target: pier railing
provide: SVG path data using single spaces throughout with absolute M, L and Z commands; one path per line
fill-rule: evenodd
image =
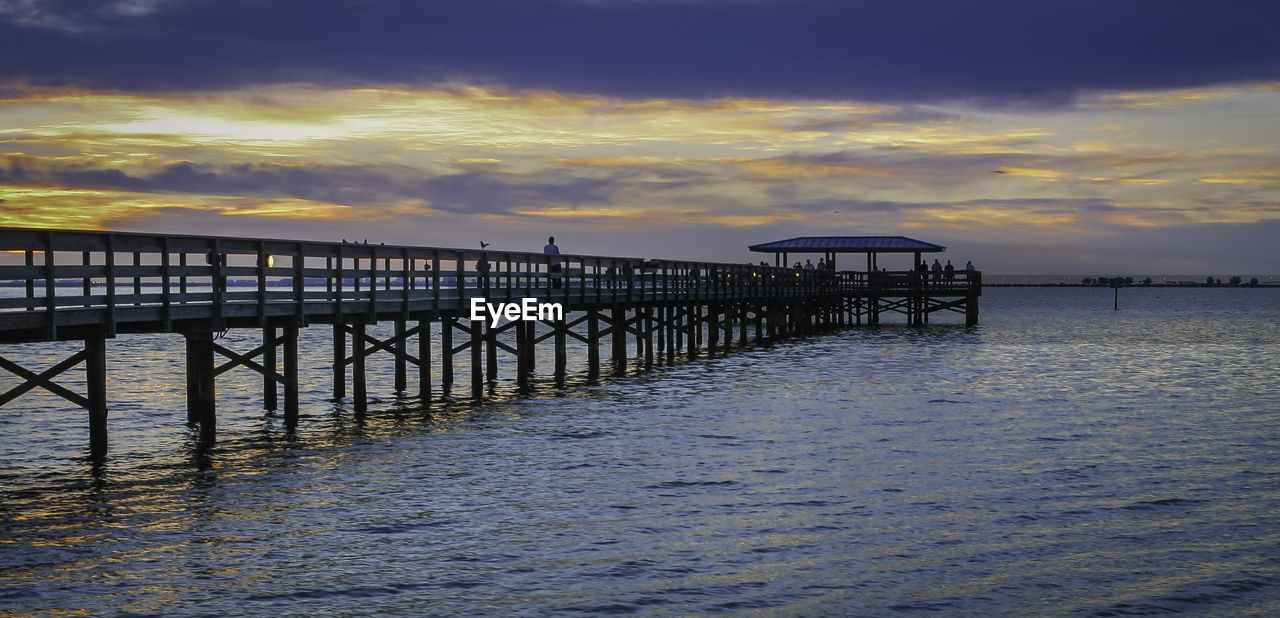
M 0 229 L 0 338 L 7 340 L 57 339 L 59 328 L 105 325 L 110 333 L 131 323 L 151 323 L 147 329 L 166 328 L 175 320 L 209 319 L 215 322 L 296 315 L 303 324 L 311 317 L 367 313 L 373 318 L 425 311 L 469 311 L 471 298 L 483 298 L 490 302 L 517 302 L 524 297 L 582 307 L 627 303 L 686 302 L 696 303 L 756 299 L 843 297 L 925 290 L 935 294 L 964 294 L 980 283 L 975 273 L 958 272 L 946 279 L 907 272 L 816 271 L 753 265 L 622 257 L 326 242 L 84 231 Z

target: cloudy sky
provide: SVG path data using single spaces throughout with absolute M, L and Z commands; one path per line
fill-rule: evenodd
M 539 0 L 0 0 L 0 226 L 97 229 L 378 242 L 537 251 L 551 233 L 567 253 L 746 261 L 748 244 L 806 235 L 904 235 L 949 246 L 945 257 L 998 274 L 1280 274 L 1280 7 L 1273 2 L 1091 1 Z

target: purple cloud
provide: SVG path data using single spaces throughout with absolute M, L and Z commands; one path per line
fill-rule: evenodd
M 1280 5 L 1262 1 L 1215 4 L 1189 0 L 1033 2 L 1007 0 L 956 2 L 945 0 L 863 3 L 827 0 L 711 2 L 664 0 L 618 2 L 487 0 L 460 2 L 293 0 L 259 2 L 193 0 L 185 2 L 107 3 L 91 11 L 78 2 L 25 2 L 0 11 L 0 81 L 141 91 L 199 90 L 282 82 L 334 84 L 431 86 L 458 82 L 631 97 L 815 97 L 899 102 L 967 99 L 996 104 L 1058 104 L 1082 91 L 1175 88 L 1280 79 L 1280 37 L 1274 36 Z

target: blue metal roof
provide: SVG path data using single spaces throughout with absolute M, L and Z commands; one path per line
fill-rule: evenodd
M 825 236 L 821 237 L 800 237 L 749 246 L 750 251 L 766 253 L 792 253 L 817 252 L 849 253 L 940 252 L 945 250 L 944 246 L 900 236 Z

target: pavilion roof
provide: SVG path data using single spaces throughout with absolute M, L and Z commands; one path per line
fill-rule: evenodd
M 941 252 L 945 250 L 943 246 L 901 236 L 809 236 L 769 242 L 749 246 L 750 251 L 766 253 L 803 253 L 807 252 L 822 253 L 888 253 Z

